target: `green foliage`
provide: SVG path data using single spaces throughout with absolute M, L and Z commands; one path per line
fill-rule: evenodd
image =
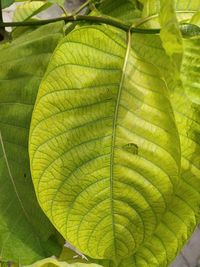
M 141 15 L 141 11 L 137 5 L 137 1 L 129 0 L 126 1 L 122 0 L 114 0 L 116 1 L 110 0 L 106 0 L 108 1 L 105 1 L 100 5 L 98 10 L 102 13 L 110 16 L 115 17 L 118 19 L 124 20 L 128 22 L 133 22 L 135 19 L 140 17 Z
M 143 27 L 151 28 L 156 27 L 160 27 L 159 17 L 161 4 L 162 2 L 164 5 L 169 7 L 171 5 L 172 10 L 175 8 L 177 20 L 180 22 L 182 21 L 186 21 L 190 20 L 193 15 L 199 10 L 200 4 L 200 0 L 190 0 L 192 1 L 184 0 L 178 0 L 170 1 L 172 0 L 166 1 L 162 0 L 142 0 L 144 1 L 139 0 L 144 3 L 143 4 L 144 6 L 143 11 L 142 18 L 140 21 L 139 25 L 143 25 Z M 171 16 L 173 12 L 173 10 L 169 17 L 170 18 Z
M 184 43 L 184 47 L 185 51 L 183 59 L 182 68 L 182 79 L 184 88 L 188 96 L 193 103 L 200 104 L 200 97 L 199 93 L 200 85 L 200 79 L 198 71 L 198 67 L 200 64 L 200 57 L 199 50 L 200 42 L 200 38 L 195 38 L 191 40 L 185 40 Z
M 31 265 L 25 266 L 28 267 L 103 267 L 101 266 L 96 264 L 90 263 L 91 264 L 86 263 L 88 264 L 80 263 L 75 263 L 69 264 L 65 262 L 56 260 L 57 259 L 52 258 L 49 258 L 42 260 L 35 263 Z
M 5 8 L 11 5 L 14 1 L 15 0 L 1 0 L 2 9 L 3 8 Z
M 51 3 L 42 1 L 33 1 L 29 2 L 29 1 L 18 6 L 15 11 L 13 17 L 13 21 L 23 21 L 27 20 L 36 15 L 42 11 L 46 9 L 51 6 Z
M 190 22 L 191 23 L 196 25 L 200 27 L 200 11 L 199 11 L 195 13 L 192 18 Z
M 22 263 L 29 263 L 33 261 L 44 257 L 53 253 L 57 253 L 56 243 L 50 243 L 55 231 L 38 206 L 34 192 L 29 168 L 28 145 L 28 138 L 31 115 L 38 88 L 49 61 L 50 56 L 62 35 L 62 27 L 63 23 L 58 23 L 53 26 L 47 25 L 32 31 L 12 41 L 1 45 L 0 50 L 0 63 L 1 67 L 0 76 L 0 129 L 1 133 L 0 154 L 0 176 L 1 186 L 0 209 L 0 236 L 1 258 L 4 260 L 13 260 Z
M 182 51 L 182 43 L 181 34 L 179 28 L 178 20 L 177 20 L 174 2 L 173 0 L 164 1 L 166 0 L 160 0 L 160 12 L 159 16 L 160 20 L 160 24 L 162 28 L 160 33 L 160 37 L 163 42 L 163 46 L 165 49 L 168 55 L 172 55 L 176 53 L 181 53 Z
M 140 36 L 134 41 L 141 44 L 135 47 L 140 53 L 146 61 L 150 62 L 158 67 L 162 74 L 169 88 L 174 89 L 174 90 L 171 94 L 171 101 L 180 137 L 182 155 L 181 164 L 181 182 L 180 186 L 176 188 L 174 197 L 168 211 L 163 218 L 159 226 L 155 232 L 152 239 L 139 249 L 134 257 L 134 260 L 125 261 L 121 266 L 129 266 L 127 262 L 129 262 L 131 267 L 135 266 L 132 262 L 136 262 L 137 267 L 150 266 L 168 266 L 170 262 L 176 255 L 177 251 L 179 251 L 192 232 L 199 220 L 200 210 L 199 199 L 200 189 L 200 182 L 199 178 L 200 170 L 198 159 L 200 151 L 199 146 L 200 141 L 198 134 L 200 123 L 198 111 L 199 106 L 191 102 L 184 92 L 184 87 L 179 83 L 181 82 L 174 79 L 173 65 L 171 63 L 170 58 L 166 55 L 159 37 L 153 36 L 148 36 L 144 37 Z M 200 39 L 197 40 L 184 40 L 184 43 L 188 41 L 188 49 L 185 48 L 183 64 L 189 66 L 190 59 L 185 55 L 189 54 L 195 57 L 194 43 L 196 42 L 196 50 L 200 43 Z M 184 68 L 182 68 L 182 75 L 186 74 Z
M 55 4 L 62 5 L 64 5 L 65 0 L 48 0 L 48 2 Z
M 179 0 L 175 1 L 143 0 L 115 1 L 105 0 L 103 1 L 88 1 L 86 11 L 92 21 L 88 22 L 74 23 L 68 28 L 66 36 L 58 43 L 63 34 L 63 23 L 52 23 L 45 26 L 14 29 L 12 33 L 13 39 L 0 45 L 0 93 L 0 179 L 2 184 L 0 202 L 0 258 L 5 261 L 11 260 L 34 267 L 58 266 L 63 267 L 167 267 L 191 235 L 200 219 L 200 165 L 199 161 L 200 149 L 200 74 L 199 0 Z M 31 1 L 23 4 L 15 14 L 14 21 L 21 21 L 25 25 L 27 20 L 46 7 L 46 2 Z M 49 258 L 31 264 L 35 261 L 53 255 L 58 255 L 64 237 L 71 245 L 64 249 L 58 259 Z M 146 29 L 146 33 L 133 33 L 132 26 Z M 160 34 L 151 34 L 150 29 L 161 28 Z M 75 15 L 74 20 L 86 18 Z

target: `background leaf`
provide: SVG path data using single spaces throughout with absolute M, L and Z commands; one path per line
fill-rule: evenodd
M 21 264 L 29 264 L 36 260 L 58 252 L 59 248 L 54 238 L 55 230 L 39 207 L 36 199 L 30 175 L 28 149 L 28 140 L 29 128 L 32 111 L 38 88 L 47 66 L 51 55 L 62 35 L 62 29 L 63 23 L 58 23 L 41 27 L 26 34 L 10 42 L 0 45 L 0 63 L 1 67 L 0 78 L 0 128 L 1 134 L 0 157 L 0 176 L 1 186 L 0 191 L 1 195 L 0 202 L 0 258 L 5 261 L 12 260 Z M 4 147 L 4 154 L 2 144 Z
M 183 83 L 184 88 L 187 95 L 193 103 L 200 104 L 200 96 L 199 92 L 200 88 L 200 77 L 199 73 L 200 67 L 200 56 L 199 52 L 200 46 L 200 37 L 194 37 L 193 39 L 189 39 L 184 41 L 184 49 L 185 53 L 184 54 L 182 68 L 181 72 L 182 76 L 181 76 Z
M 190 21 L 191 24 L 194 24 L 200 27 L 200 11 L 199 11 L 197 12 L 196 12 Z
M 9 6 L 13 3 L 14 3 L 14 0 L 1 0 L 2 9 L 3 8 L 5 8 Z
M 54 4 L 63 5 L 64 5 L 65 1 L 66 0 L 49 0 L 47 1 Z
M 116 0 L 114 1 L 110 0 L 106 0 L 108 1 L 103 1 L 103 3 L 98 7 L 98 11 L 106 15 L 108 15 L 127 22 L 132 22 L 137 18 L 141 16 L 141 9 L 140 11 L 138 4 L 137 6 L 137 1 L 131 0 L 123 1 L 125 0 Z
M 138 21 L 137 26 L 142 26 L 146 28 L 160 28 L 159 16 L 160 8 L 160 0 L 145 0 L 143 1 L 144 7 L 142 17 L 142 19 Z M 175 7 L 177 18 L 179 22 L 183 22 L 189 21 L 199 8 L 200 6 L 200 0 L 175 0 Z M 168 4 L 168 1 L 165 1 L 165 4 Z
M 17 6 L 17 7 L 13 15 L 13 21 L 23 21 L 27 20 L 44 10 L 51 6 L 51 3 L 42 1 L 29 1 Z
M 179 28 L 179 24 L 176 15 L 175 5 L 175 1 L 173 0 L 164 1 L 166 0 L 160 0 L 160 13 L 159 15 L 161 27 L 160 37 L 163 43 L 163 46 L 168 54 L 171 56 L 178 53 L 182 53 L 182 41 L 181 34 Z

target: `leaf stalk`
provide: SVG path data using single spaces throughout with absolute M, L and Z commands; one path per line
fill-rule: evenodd
M 0 0 L 0 41 L 3 41 L 4 40 L 5 30 L 5 25 L 4 27 L 3 22 L 4 24 L 3 19 L 2 4 L 2 0 Z
M 11 27 L 36 26 L 43 25 L 56 22 L 59 21 L 63 21 L 66 23 L 70 22 L 87 21 L 93 22 L 102 23 L 116 27 L 121 29 L 127 32 L 130 30 L 131 32 L 147 34 L 155 34 L 160 32 L 160 29 L 143 29 L 137 28 L 119 21 L 106 17 L 95 16 L 81 15 L 77 15 L 75 16 L 71 15 L 71 16 L 55 18 L 51 19 L 35 21 L 12 22 L 4 22 L 0 21 L 0 27 Z
M 1 0 L 0 1 L 0 22 L 3 23 L 3 18 L 2 9 L 2 5 Z M 2 25 L 1 28 L 3 27 Z

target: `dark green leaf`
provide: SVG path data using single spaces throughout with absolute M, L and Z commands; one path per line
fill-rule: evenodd
M 14 0 L 0 0 L 2 5 L 2 8 L 5 8 L 9 6 L 13 3 L 14 3 Z
M 55 230 L 43 213 L 38 205 L 33 188 L 30 172 L 28 150 L 28 140 L 30 120 L 38 88 L 47 66 L 51 55 L 62 35 L 62 22 L 41 27 L 18 38 L 9 43 L 1 44 L 0 49 L 0 130 L 1 134 L 0 153 L 0 178 L 1 186 L 0 191 L 1 195 L 0 202 L 0 256 L 2 260 L 12 260 L 21 264 L 29 264 L 48 255 L 56 254 L 59 248 L 57 243 L 53 239 Z

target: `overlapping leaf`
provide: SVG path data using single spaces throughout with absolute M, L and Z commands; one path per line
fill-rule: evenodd
M 171 56 L 174 54 L 178 53 L 182 53 L 182 40 L 178 21 L 176 16 L 176 12 L 174 0 L 170 0 L 166 1 L 164 0 L 160 0 L 160 12 L 159 16 L 161 28 L 160 37 L 163 43 L 163 46 L 168 54 Z
M 44 26 L 26 34 L 10 42 L 0 45 L 0 130 L 1 134 L 0 153 L 0 179 L 1 183 L 0 192 L 0 256 L 2 260 L 11 260 L 25 264 L 31 263 L 35 260 L 39 259 L 57 252 L 57 243 L 52 240 L 55 230 L 49 222 L 41 210 L 37 202 L 32 184 L 29 166 L 28 143 L 29 128 L 32 111 L 38 88 L 45 71 L 51 55 L 56 46 L 59 39 L 62 35 L 62 23 Z
M 23 21 L 27 20 L 44 10 L 51 6 L 51 3 L 42 1 L 29 1 L 17 6 L 17 7 L 14 13 L 13 17 L 13 21 Z
M 149 28 L 159 28 L 160 26 L 159 19 L 159 15 L 161 6 L 160 4 L 161 0 L 145 0 L 141 1 L 144 5 L 143 14 L 141 19 L 138 23 L 138 25 Z M 190 0 L 192 1 L 186 0 L 173 0 L 177 16 L 178 21 L 187 21 L 191 19 L 191 18 L 196 12 L 200 7 L 200 0 Z M 168 2 L 170 1 L 162 1 L 166 4 L 170 3 Z
M 99 6 L 98 10 L 103 14 L 108 15 L 127 22 L 132 22 L 137 18 L 141 16 L 141 11 L 137 3 L 137 1 L 131 0 L 123 1 L 125 0 L 114 0 L 116 1 L 110 0 L 106 0 L 108 1 L 103 1 L 103 3 Z
M 200 27 L 200 11 L 199 11 L 195 13 L 190 21 L 190 23 L 194 24 Z

